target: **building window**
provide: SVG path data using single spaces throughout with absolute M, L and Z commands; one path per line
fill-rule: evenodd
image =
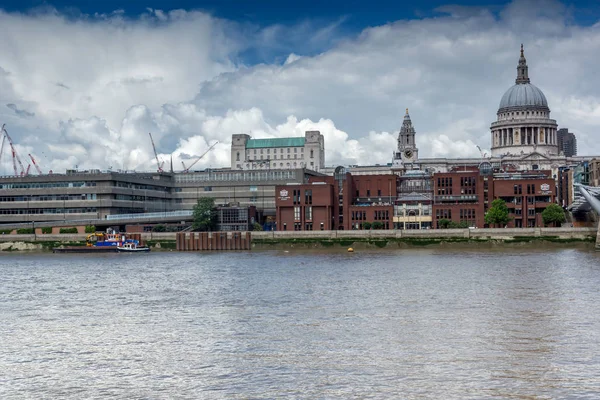
M 305 224 L 305 230 L 308 231 L 312 231 L 313 229 L 313 223 L 310 222 Z
M 314 158 L 314 152 L 313 154 L 314 150 L 311 149 L 310 152 L 310 158 Z
M 308 189 L 306 190 L 305 191 L 305 204 L 312 204 L 312 189 Z
M 381 196 L 381 189 L 378 189 L 378 194 L 376 195 Z
M 324 224 L 322 221 L 320 224 L 320 230 L 323 231 L 324 229 Z
M 297 153 L 297 148 L 294 148 L 294 153 Z
M 290 153 L 290 148 L 287 148 L 287 153 Z M 289 158 L 289 157 L 288 156 L 288 158 Z
M 287 223 L 283 223 L 283 230 L 286 231 L 287 229 Z
M 305 220 L 307 221 L 311 221 L 312 219 L 312 206 L 308 206 L 306 207 L 305 208 Z
M 297 206 L 295 207 L 294 208 L 294 220 L 296 221 L 300 221 L 300 208 L 301 207 Z
M 236 157 L 236 161 L 240 161 L 240 154 L 241 153 L 237 152 Z

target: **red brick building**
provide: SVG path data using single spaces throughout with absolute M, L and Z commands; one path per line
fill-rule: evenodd
M 543 222 L 541 214 L 548 205 L 556 202 L 556 191 L 555 180 L 552 178 L 551 171 L 543 171 L 527 171 L 511 173 L 502 173 L 494 174 L 493 194 L 493 198 L 499 198 L 505 201 L 510 212 L 511 221 L 508 223 L 508 227 L 543 227 Z
M 339 230 L 362 229 L 365 222 L 381 222 L 383 229 L 393 229 L 393 203 L 396 196 L 397 176 L 392 174 L 382 175 L 366 175 L 354 176 L 342 170 L 338 170 L 334 176 L 324 177 L 310 177 L 308 184 L 292 185 L 280 185 L 276 187 L 276 208 L 277 230 Z
M 331 184 L 321 182 L 293 185 L 276 185 L 276 229 L 284 231 L 291 230 L 300 231 L 309 230 L 331 230 L 334 222 L 333 213 L 334 204 L 333 187 Z
M 432 224 L 433 228 L 440 228 L 439 220 L 448 220 L 457 224 L 461 223 L 465 223 L 470 227 L 484 227 L 485 204 L 488 199 L 490 177 L 481 175 L 477 168 L 466 168 L 465 170 L 443 173 L 435 173 L 433 176 L 433 205 L 432 209 L 433 219 Z
M 477 168 L 443 173 L 437 173 L 433 175 L 434 185 L 433 228 L 440 228 L 439 221 L 444 219 L 449 220 L 457 224 L 464 222 L 470 227 L 485 228 L 485 213 L 494 199 L 499 198 L 504 200 L 510 212 L 511 221 L 506 226 L 511 227 L 543 227 L 541 213 L 549 204 L 556 201 L 556 187 L 550 171 L 497 172 L 483 176 Z

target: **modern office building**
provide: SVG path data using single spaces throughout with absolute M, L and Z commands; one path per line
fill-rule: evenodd
M 563 153 L 567 157 L 572 157 L 577 155 L 577 143 L 576 136 L 572 133 L 568 131 L 568 128 L 563 128 L 558 130 L 557 135 L 558 145 L 558 149 L 559 153 Z
M 22 177 L 0 177 L 0 216 L 2 223 L 103 219 L 110 215 L 166 212 L 182 210 L 192 210 L 200 197 L 215 198 L 215 205 L 234 205 L 244 208 L 255 207 L 257 211 L 256 222 L 263 223 L 268 217 L 275 218 L 275 185 L 290 183 L 306 183 L 310 177 L 323 175 L 306 169 L 278 170 L 236 170 L 223 169 L 184 173 L 133 173 L 90 171 L 72 172 L 65 174 L 33 175 Z
M 0 214 L 2 223 L 72 220 L 81 219 L 104 219 L 107 215 L 118 214 L 171 211 L 175 208 L 172 200 L 173 182 L 171 174 L 102 172 L 98 171 L 72 172 L 65 174 L 33 175 L 22 177 L 0 177 Z

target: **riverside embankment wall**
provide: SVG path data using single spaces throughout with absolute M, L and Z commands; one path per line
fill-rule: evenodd
M 597 228 L 586 228 L 497 228 L 475 229 L 448 229 L 426 230 L 400 230 L 336 231 L 284 231 L 252 232 L 252 239 L 276 240 L 281 239 L 350 239 L 354 238 L 387 239 L 395 238 L 434 239 L 459 239 L 506 240 L 525 237 L 532 238 L 554 237 L 560 239 L 585 239 L 596 238 Z
M 383 240 L 390 239 L 410 241 L 411 239 L 418 240 L 450 240 L 486 240 L 507 241 L 523 239 L 543 240 L 549 238 L 554 240 L 573 241 L 595 241 L 597 249 L 600 244 L 600 238 L 597 228 L 579 227 L 575 228 L 502 228 L 468 229 L 420 230 L 379 230 L 357 231 L 283 231 L 251 232 L 253 243 L 281 241 L 283 243 L 296 239 L 308 241 L 353 240 Z M 87 234 L 5 234 L 0 236 L 0 250 L 7 249 L 33 249 L 30 243 L 85 243 Z M 172 232 L 147 232 L 141 234 L 142 239 L 151 246 L 168 248 L 175 249 L 176 233 Z M 165 243 L 171 243 L 173 246 L 165 247 Z
M 448 229 L 426 230 L 383 230 L 321 231 L 271 231 L 265 232 L 257 231 L 251 232 L 252 239 L 267 239 L 271 240 L 284 239 L 340 239 L 363 238 L 381 239 L 392 238 L 420 238 L 424 239 L 439 238 L 457 238 L 480 239 L 507 240 L 520 237 L 554 237 L 562 239 L 588 239 L 597 235 L 597 228 L 581 227 L 579 228 L 497 228 L 475 229 Z M 87 234 L 7 234 L 0 236 L 0 242 L 13 242 L 17 241 L 28 242 L 40 241 L 59 242 L 85 242 Z M 145 241 L 176 241 L 176 232 L 147 232 L 140 234 Z

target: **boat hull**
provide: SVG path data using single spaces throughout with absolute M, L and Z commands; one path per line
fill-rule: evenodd
M 146 247 L 144 248 L 127 248 L 117 247 L 117 251 L 120 252 L 128 253 L 145 252 L 149 252 L 150 250 L 151 249 Z

